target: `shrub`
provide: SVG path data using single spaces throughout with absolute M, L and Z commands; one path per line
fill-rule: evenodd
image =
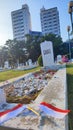
M 38 58 L 38 62 L 39 66 L 43 66 L 42 56 L 41 54 Z

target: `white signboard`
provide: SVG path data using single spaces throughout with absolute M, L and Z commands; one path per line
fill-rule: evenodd
M 54 65 L 54 60 L 53 49 L 52 42 L 50 41 L 45 41 L 40 44 L 41 48 L 42 57 L 43 61 L 43 65 L 44 67 L 52 65 Z

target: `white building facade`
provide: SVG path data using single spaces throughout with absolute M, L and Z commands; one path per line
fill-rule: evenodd
M 18 10 L 14 11 L 11 12 L 12 22 L 13 34 L 13 38 L 18 40 L 22 40 L 26 39 L 24 38 L 26 34 L 29 34 L 29 32 L 31 29 L 31 18 L 28 5 L 26 4 L 21 6 L 23 7 L 22 8 Z
M 43 35 L 48 34 L 50 33 L 55 34 L 59 36 L 60 36 L 60 26 L 59 17 L 59 13 L 57 9 L 57 7 L 52 8 L 50 9 L 46 9 L 43 7 L 40 11 L 41 27 Z

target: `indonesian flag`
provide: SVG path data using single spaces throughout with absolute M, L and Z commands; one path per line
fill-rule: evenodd
M 0 124 L 14 117 L 15 117 L 20 113 L 26 108 L 26 105 L 19 104 L 17 105 L 11 109 L 3 111 L 4 112 L 0 112 Z
M 59 119 L 64 118 L 64 116 L 68 114 L 70 111 L 71 110 L 66 110 L 60 109 L 52 105 L 45 102 L 40 103 L 40 106 L 39 106 L 42 111 L 48 115 L 56 118 L 61 118 Z

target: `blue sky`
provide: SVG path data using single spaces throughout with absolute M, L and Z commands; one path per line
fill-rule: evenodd
M 60 22 L 61 38 L 62 36 L 63 41 L 66 41 L 68 37 L 67 32 L 67 26 L 70 25 L 71 27 L 70 15 L 68 13 L 68 6 L 69 0 L 0 0 L 0 46 L 5 44 L 6 40 L 11 39 L 13 39 L 12 25 L 11 18 L 11 11 L 13 11 L 21 8 L 23 4 L 28 4 L 31 15 L 32 29 L 34 31 L 41 31 L 40 16 L 40 10 L 42 7 L 43 6 L 46 8 L 44 9 L 48 9 L 53 7 L 57 7 L 59 12 Z

